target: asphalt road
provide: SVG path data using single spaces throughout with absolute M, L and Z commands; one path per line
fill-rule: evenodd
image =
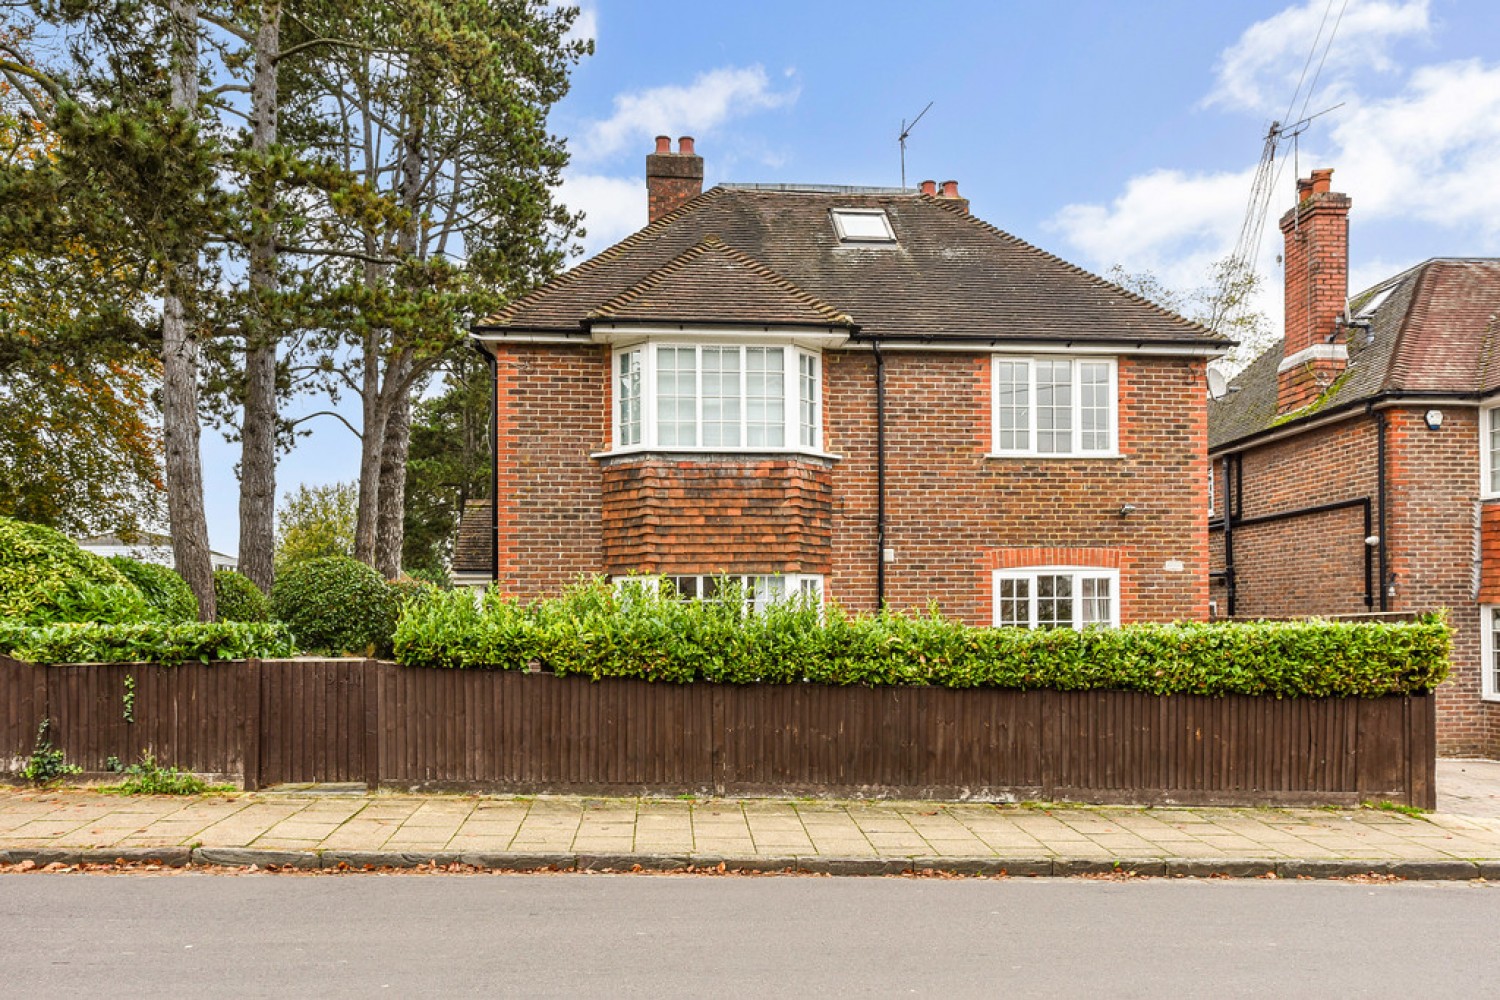
M 254 996 L 686 996 L 719 998 L 779 996 L 1340 997 L 1369 996 L 1476 997 L 1495 994 L 1500 965 L 1493 932 L 1500 919 L 1500 887 L 1468 883 L 1381 884 L 1237 881 L 948 880 L 609 876 L 154 876 L 0 875 L 0 997 Z

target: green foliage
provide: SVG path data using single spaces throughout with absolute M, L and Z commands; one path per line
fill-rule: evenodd
M 162 767 L 150 751 L 143 751 L 139 762 L 123 768 L 124 780 L 117 785 L 101 790 L 109 793 L 131 795 L 196 795 L 220 789 L 220 786 L 211 786 L 193 773 L 179 770 L 174 766 Z
M 67 764 L 63 750 L 53 746 L 47 734 L 50 727 L 50 719 L 44 719 L 39 725 L 34 749 L 21 771 L 22 777 L 34 785 L 47 785 L 67 775 L 79 773 L 81 769 L 77 765 Z
M 491 592 L 478 602 L 467 592 L 433 592 L 406 608 L 395 633 L 395 656 L 403 664 L 432 667 L 521 669 L 534 662 L 560 674 L 685 682 L 861 684 L 1071 690 L 1112 689 L 1158 694 L 1255 695 L 1278 697 L 1379 696 L 1431 690 L 1446 677 L 1450 630 L 1437 616 L 1415 623 L 1340 623 L 1322 622 L 1141 625 L 1080 631 L 976 628 L 934 613 L 853 616 L 837 608 L 790 602 L 748 614 L 740 601 L 684 602 L 635 586 L 616 591 L 603 582 L 577 587 L 558 599 L 522 604 Z
M 139 590 L 105 559 L 85 551 L 57 531 L 42 526 L 0 517 L 0 617 L 31 620 L 36 622 L 101 620 L 112 621 L 146 620 L 156 616 Z
M 400 600 L 378 571 L 351 558 L 331 557 L 298 563 L 277 576 L 271 595 L 271 610 L 277 620 L 286 624 L 304 651 L 316 653 L 369 655 L 388 652 Z
M 264 593 L 247 577 L 232 570 L 217 570 L 214 574 L 214 588 L 219 622 L 266 622 L 271 620 L 270 602 Z
M 145 562 L 124 556 L 109 557 L 108 562 L 132 583 L 164 620 L 175 622 L 197 621 L 198 616 L 198 603 L 186 581 L 171 568 L 158 564 Z
M 410 574 L 446 584 L 446 571 L 460 518 L 468 500 L 488 496 L 491 483 L 488 428 L 491 389 L 487 364 L 465 345 L 452 353 L 443 373 L 445 391 L 414 403 L 406 477 L 402 566 Z
M 148 622 L 129 624 L 63 623 L 39 627 L 0 621 L 0 650 L 20 660 L 48 664 L 71 663 L 154 663 L 172 665 L 193 661 L 208 662 L 260 657 L 271 658 L 295 655 L 297 649 L 289 630 L 280 624 L 228 622 L 210 623 L 182 623 Z
M 312 559 L 353 555 L 358 490 L 356 483 L 339 483 L 326 486 L 301 485 L 293 492 L 286 495 L 277 514 L 278 533 L 274 560 L 278 573 L 298 563 Z

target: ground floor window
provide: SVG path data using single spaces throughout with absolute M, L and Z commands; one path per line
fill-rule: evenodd
M 738 591 L 748 610 L 760 610 L 773 604 L 798 599 L 809 600 L 820 605 L 823 597 L 823 579 L 820 574 L 668 574 L 661 576 L 636 576 L 616 577 L 615 582 L 635 581 L 652 588 L 659 588 L 665 583 L 678 598 L 686 600 L 721 601 L 726 592 Z
M 1119 624 L 1119 570 L 1090 568 L 1039 567 L 1035 568 L 1000 570 L 994 573 L 993 621 L 996 626 L 1035 628 L 1069 627 L 1078 629 L 1098 625 L 1113 626 Z
M 1482 697 L 1489 700 L 1500 700 L 1500 606 L 1494 605 L 1481 606 L 1481 649 Z

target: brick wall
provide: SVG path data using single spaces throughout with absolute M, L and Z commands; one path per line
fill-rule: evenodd
M 1480 521 L 1477 410 L 1445 405 L 1443 426 L 1435 432 L 1425 427 L 1425 406 L 1387 409 L 1387 531 L 1388 569 L 1395 574 L 1394 593 L 1387 598 L 1390 611 L 1424 611 L 1447 607 L 1454 632 L 1452 675 L 1436 694 L 1440 753 L 1500 755 L 1500 704 L 1485 703 L 1480 696 L 1477 584 Z M 1360 512 L 1356 508 L 1234 530 L 1238 615 L 1276 617 L 1363 612 L 1363 532 Z M 1377 417 L 1363 414 L 1354 418 L 1243 452 L 1243 516 L 1247 517 L 1362 496 L 1377 497 Z M 1223 513 L 1222 463 L 1216 460 L 1215 516 Z M 1212 567 L 1223 569 L 1223 535 L 1213 531 Z M 1211 588 L 1222 612 L 1227 611 L 1222 584 Z M 1378 532 L 1378 505 L 1373 514 Z
M 824 573 L 826 595 L 853 609 L 872 610 L 876 602 L 876 494 L 874 357 L 867 351 L 831 351 L 824 354 L 824 448 L 837 459 L 654 456 L 588 457 L 605 446 L 609 392 L 606 348 L 502 347 L 502 440 L 517 458 L 502 462 L 500 521 L 508 533 L 501 568 L 503 586 L 526 595 L 554 592 L 581 573 L 767 571 Z M 887 352 L 887 544 L 896 557 L 887 566 L 886 598 L 892 606 L 924 608 L 935 601 L 945 612 L 982 625 L 991 622 L 992 570 L 1017 549 L 1088 550 L 1087 565 L 1118 567 L 1121 573 L 1122 621 L 1200 619 L 1207 613 L 1206 434 L 1203 363 L 1197 359 L 1119 359 L 1121 456 L 1103 459 L 986 458 L 990 445 L 989 355 L 928 352 Z M 1125 503 L 1137 508 L 1126 518 L 1118 512 Z

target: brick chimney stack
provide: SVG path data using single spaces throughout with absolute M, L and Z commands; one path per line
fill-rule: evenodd
M 1284 356 L 1278 368 L 1278 414 L 1299 410 L 1314 401 L 1347 367 L 1347 351 L 1341 319 L 1348 297 L 1348 216 L 1352 200 L 1346 195 L 1330 191 L 1332 169 L 1321 169 L 1298 181 L 1298 204 L 1279 220 L 1284 238 Z
M 702 192 L 704 173 L 703 158 L 694 153 L 694 138 L 685 136 L 680 138 L 678 152 L 672 152 L 670 136 L 657 136 L 655 151 L 646 157 L 649 221 L 653 222 Z

